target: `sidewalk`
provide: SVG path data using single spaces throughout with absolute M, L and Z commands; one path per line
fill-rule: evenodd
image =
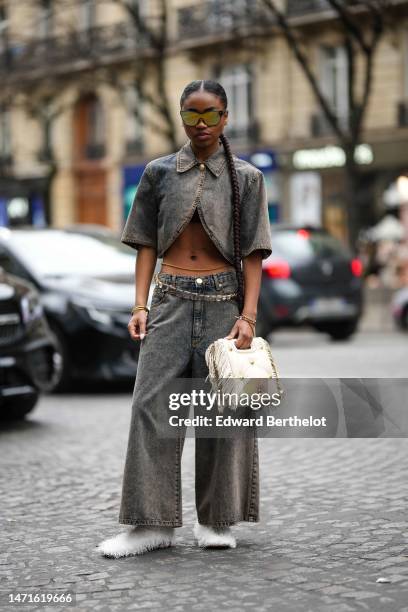
M 125 528 L 117 523 L 120 489 L 130 413 L 128 396 L 96 394 L 87 398 L 79 396 L 45 397 L 30 421 L 2 433 L 2 465 L 0 487 L 3 493 L 0 523 L 0 610 L 43 610 L 123 612 L 129 610 L 168 610 L 172 612 L 207 612 L 214 609 L 290 612 L 408 612 L 408 526 L 406 502 L 408 495 L 408 462 L 407 439 L 260 439 L 261 523 L 234 526 L 239 545 L 235 550 L 203 551 L 194 544 L 192 529 L 195 519 L 194 496 L 194 439 L 187 438 L 183 460 L 183 527 L 177 530 L 177 547 L 136 557 L 107 560 L 94 550 L 95 544 Z M 68 593 L 76 594 L 76 605 L 8 604 L 8 593 Z M 379 577 L 389 579 L 389 583 L 376 583 Z

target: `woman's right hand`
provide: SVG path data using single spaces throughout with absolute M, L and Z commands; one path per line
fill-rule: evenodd
M 133 340 L 143 340 L 143 339 L 147 333 L 147 311 L 141 310 L 134 313 L 128 324 L 128 329 L 130 335 Z

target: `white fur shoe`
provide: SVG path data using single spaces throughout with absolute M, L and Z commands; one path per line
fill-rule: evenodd
M 175 544 L 175 537 L 174 528 L 160 527 L 143 527 L 133 527 L 128 531 L 121 532 L 117 536 L 104 540 L 95 548 L 106 557 L 117 558 L 142 554 L 148 551 L 160 548 L 167 548 Z
M 210 526 L 202 525 L 196 522 L 194 526 L 194 535 L 199 546 L 205 548 L 236 548 L 236 541 L 229 527 L 217 527 L 215 528 Z

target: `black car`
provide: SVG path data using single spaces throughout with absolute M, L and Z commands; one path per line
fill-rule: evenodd
M 272 255 L 263 261 L 263 271 L 258 313 L 257 333 L 265 337 L 273 330 L 283 326 L 294 326 L 309 325 L 321 332 L 328 333 L 333 340 L 347 339 L 356 331 L 362 311 L 362 263 L 342 243 L 322 228 L 287 224 L 272 225 Z
M 22 418 L 33 409 L 37 402 L 40 392 L 52 390 L 58 383 L 60 375 L 61 360 L 55 340 L 46 320 L 39 295 L 33 285 L 7 273 L 0 266 L 0 419 L 4 420 Z
M 26 227 L 16 229 L 0 228 L 0 264 L 9 271 L 32 282 L 40 292 L 43 306 L 50 326 L 57 338 L 63 360 L 61 380 L 57 387 L 58 391 L 70 388 L 75 380 L 94 381 L 134 381 L 140 344 L 130 338 L 127 327 L 135 297 L 135 251 L 122 243 L 113 233 L 102 233 L 87 229 L 76 231 L 71 227 L 67 229 Z

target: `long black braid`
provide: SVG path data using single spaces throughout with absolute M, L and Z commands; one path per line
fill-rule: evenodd
M 229 141 L 222 132 L 220 139 L 225 151 L 232 188 L 233 231 L 234 259 L 234 265 L 236 273 L 238 285 L 237 290 L 237 299 L 240 313 L 244 305 L 244 280 L 241 262 L 241 237 L 240 214 L 240 192 L 237 174 Z M 214 94 L 220 98 L 220 99 L 226 111 L 228 102 L 226 92 L 220 83 L 212 80 L 196 80 L 189 83 L 184 89 L 180 101 L 180 107 L 182 107 L 185 100 L 190 94 L 199 90 L 204 90 Z

